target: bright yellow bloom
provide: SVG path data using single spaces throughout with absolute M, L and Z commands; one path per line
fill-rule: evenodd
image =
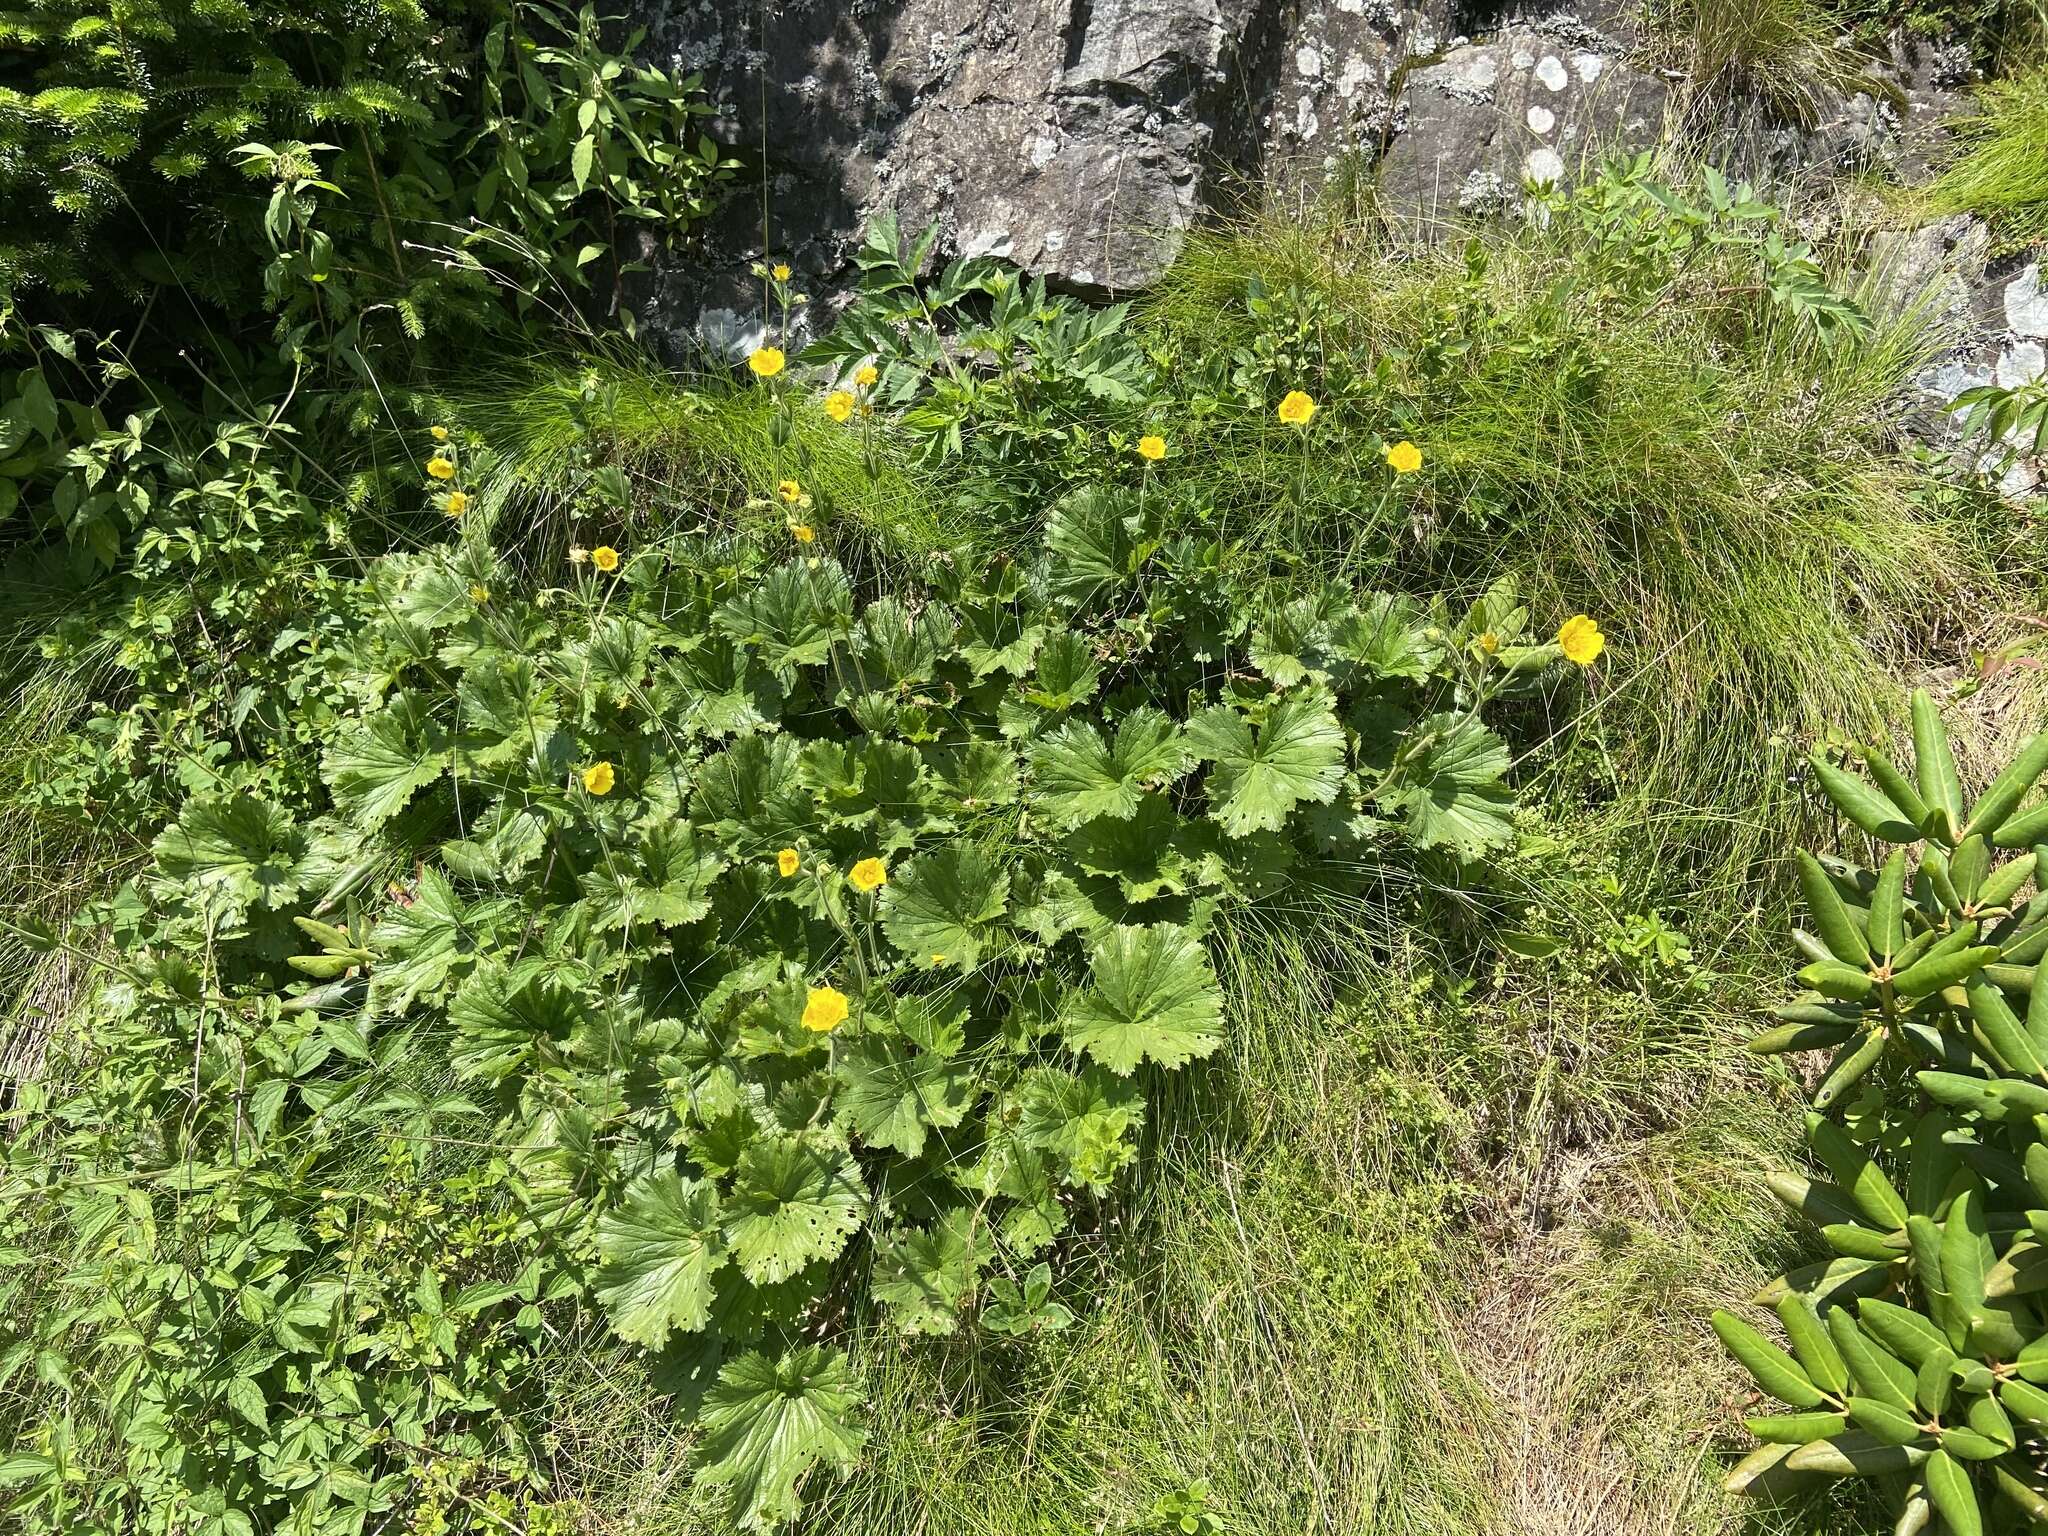
M 1137 453 L 1144 459 L 1155 462 L 1164 458 L 1167 451 L 1167 446 L 1163 437 L 1156 435 L 1145 435 L 1140 438 L 1136 447 Z
M 793 479 L 784 479 L 779 482 L 777 488 L 778 493 L 785 502 L 794 504 L 800 500 L 803 494 L 800 483 Z
M 855 400 L 851 393 L 844 390 L 834 390 L 826 396 L 823 407 L 826 414 L 833 422 L 844 423 L 852 416 L 855 408 Z
M 1282 400 L 1277 409 L 1278 419 L 1286 424 L 1305 427 L 1318 409 L 1316 402 L 1304 392 L 1296 390 L 1288 393 Z
M 815 541 L 815 531 L 810 525 L 799 523 L 790 525 L 791 536 L 799 543 L 807 545 Z
M 425 467 L 428 474 L 435 479 L 445 481 L 452 479 L 456 473 L 456 464 L 445 456 L 437 454 L 428 461 Z
M 444 510 L 449 517 L 460 517 L 466 510 L 470 498 L 464 491 L 456 490 L 450 492 L 444 501 Z
M 595 797 L 608 794 L 615 785 L 615 773 L 612 765 L 607 761 L 598 761 L 582 771 L 581 780 L 586 791 Z
M 804 1029 L 819 1033 L 830 1033 L 846 1020 L 849 1012 L 848 998 L 843 993 L 832 987 L 809 988 L 801 1022 Z
M 778 348 L 765 346 L 752 351 L 747 363 L 752 372 L 762 378 L 770 378 L 780 373 L 785 365 L 785 354 Z
M 1590 666 L 1604 650 L 1605 639 L 1596 622 L 1583 613 L 1567 619 L 1557 632 L 1557 641 L 1567 659 L 1580 666 Z
M 800 857 L 795 849 L 785 847 L 777 853 L 777 867 L 782 878 L 792 878 L 800 869 Z
M 430 428 L 430 434 L 435 442 L 447 442 L 449 435 L 448 429 L 442 425 L 436 425 Z
M 1489 656 L 1497 653 L 1500 645 L 1499 637 L 1495 632 L 1487 631 L 1478 637 L 1478 644 L 1481 651 Z
M 1387 463 L 1397 474 L 1405 475 L 1419 470 L 1423 462 L 1423 456 L 1420 449 L 1410 441 L 1403 440 L 1384 449 L 1384 456 Z
M 887 882 L 887 871 L 882 859 L 870 857 L 859 861 L 853 865 L 849 873 L 849 879 L 856 889 L 864 893 L 870 893 Z
M 490 595 L 487 589 L 480 585 L 473 585 L 469 590 L 469 596 L 473 602 L 480 605 L 488 602 Z
M 616 571 L 620 563 L 620 555 L 613 547 L 602 545 L 591 551 L 591 560 L 595 567 L 602 572 L 609 573 Z
M 855 374 L 855 383 L 862 388 L 871 388 L 877 383 L 879 376 L 878 368 L 870 363 L 860 367 Z
M 778 263 L 771 269 L 771 275 L 777 282 L 787 282 L 792 274 L 791 268 L 785 263 Z
M 947 957 L 944 953 L 934 952 L 930 956 L 930 964 L 935 965 L 940 965 L 946 963 Z

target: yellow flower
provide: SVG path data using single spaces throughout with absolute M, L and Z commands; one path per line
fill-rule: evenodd
M 855 408 L 854 396 L 844 390 L 834 390 L 826 396 L 823 407 L 826 414 L 833 422 L 844 423 L 852 416 Z
M 856 889 L 864 893 L 870 893 L 887 882 L 886 867 L 881 859 L 870 857 L 859 861 L 853 865 L 849 873 L 849 879 Z
M 830 1033 L 847 1018 L 849 1010 L 848 998 L 841 992 L 829 986 L 809 989 L 801 1021 L 804 1028 L 817 1033 Z
M 450 491 L 445 500 L 444 508 L 447 515 L 451 517 L 460 517 L 466 510 L 470 498 L 461 490 Z
M 595 567 L 602 572 L 609 573 L 616 571 L 620 563 L 620 555 L 613 547 L 602 545 L 595 548 L 591 553 L 591 560 Z
M 1388 465 L 1398 474 L 1408 474 L 1419 470 L 1423 462 L 1423 456 L 1420 449 L 1410 441 L 1404 440 L 1383 449 L 1384 457 Z
M 776 347 L 764 346 L 753 351 L 748 358 L 748 366 L 753 373 L 762 378 L 770 378 L 780 373 L 785 365 L 785 354 Z
M 444 425 L 436 425 L 430 428 L 430 434 L 435 442 L 446 442 L 449 437 L 449 430 Z
M 871 388 L 877 383 L 879 376 L 878 368 L 870 363 L 860 367 L 856 372 L 854 377 L 857 385 L 863 388 Z
M 1483 653 L 1490 656 L 1498 652 L 1500 644 L 1499 636 L 1495 632 L 1487 631 L 1480 635 L 1477 642 L 1480 649 Z
M 803 492 L 799 483 L 793 479 L 785 479 L 778 482 L 777 490 L 779 495 L 785 502 L 794 504 L 802 498 Z
M 1557 641 L 1567 659 L 1580 666 L 1590 666 L 1604 650 L 1605 639 L 1596 622 L 1582 613 L 1567 619 L 1557 632 Z
M 1298 390 L 1288 392 L 1277 408 L 1278 419 L 1289 425 L 1306 426 L 1318 409 L 1316 402 L 1307 394 Z
M 777 853 L 777 867 L 782 878 L 792 878 L 800 869 L 800 859 L 796 849 L 785 847 Z
M 799 543 L 807 545 L 815 541 L 815 531 L 810 525 L 799 523 L 790 525 L 791 536 Z
M 435 479 L 445 481 L 452 479 L 456 473 L 456 464 L 445 456 L 437 454 L 428 461 L 425 467 L 428 474 Z
M 490 595 L 486 588 L 479 584 L 472 586 L 469 590 L 469 596 L 473 602 L 480 605 L 488 602 Z
M 1140 438 L 1136 447 L 1137 453 L 1144 459 L 1155 462 L 1164 458 L 1167 451 L 1167 446 L 1163 437 L 1156 435 L 1145 435 Z
M 946 963 L 947 957 L 944 953 L 934 952 L 930 956 L 930 964 L 935 965 L 940 965 Z
M 792 274 L 791 268 L 785 263 L 776 263 L 771 271 L 772 277 L 779 282 L 787 282 Z
M 608 794 L 615 785 L 615 773 L 612 765 L 607 761 L 598 761 L 582 771 L 581 780 L 586 791 L 595 797 Z

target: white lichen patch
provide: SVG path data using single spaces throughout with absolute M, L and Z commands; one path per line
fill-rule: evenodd
M 1530 130 L 1539 136 L 1547 136 L 1553 129 L 1556 121 L 1554 113 L 1540 105 L 1531 105 L 1526 111 L 1526 121 Z
M 1568 76 L 1562 61 L 1554 55 L 1545 55 L 1535 67 L 1536 78 L 1552 92 L 1563 91 L 1568 83 Z
M 1545 145 L 1530 152 L 1525 161 L 1525 176 L 1531 182 L 1538 185 L 1554 185 L 1562 179 L 1565 169 L 1563 160 L 1556 151 Z

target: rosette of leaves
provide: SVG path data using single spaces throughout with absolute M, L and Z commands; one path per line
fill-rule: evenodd
M 1868 1476 L 1894 1492 L 1902 1530 L 2027 1531 L 2048 1518 L 2048 990 L 2034 979 L 2048 939 L 2048 900 L 2034 874 L 2048 852 L 2048 808 L 2027 804 L 2048 761 L 2048 732 L 2034 738 L 1980 796 L 1966 801 L 1943 727 L 1925 693 L 1913 696 L 1915 766 L 1910 778 L 1874 749 L 1861 752 L 1868 780 L 1816 758 L 1821 789 L 1882 850 L 1875 868 L 1797 855 L 1810 929 L 1797 932 L 1805 991 L 1751 1047 L 1763 1053 L 1830 1050 L 1814 1104 L 1847 1115 L 1846 1125 L 1816 1112 L 1806 1124 L 1817 1175 L 1778 1173 L 1770 1186 L 1814 1227 L 1829 1254 L 1778 1279 L 1756 1299 L 1775 1308 L 1788 1348 L 1728 1312 L 1715 1315 L 1715 1328 L 1763 1391 L 1786 1407 L 1745 1421 L 1763 1443 L 1728 1475 L 1731 1489 L 1782 1490 L 1810 1478 Z
M 1225 905 L 1271 898 L 1295 880 L 1360 880 L 1389 859 L 1478 857 L 1511 837 L 1505 750 L 1484 723 L 1453 623 L 1399 600 L 1332 587 L 1270 599 L 1211 553 L 1160 544 L 1133 499 L 1087 492 L 1058 507 L 1034 560 L 941 565 L 921 589 L 866 594 L 829 558 L 771 562 L 747 540 L 698 536 L 635 552 L 621 575 L 532 596 L 481 547 L 385 557 L 366 574 L 333 667 L 348 708 L 323 753 L 329 807 L 311 816 L 228 789 L 197 799 L 160 843 L 142 964 L 187 965 L 167 985 L 196 1016 L 206 996 L 292 1031 L 263 1099 L 268 1133 L 318 1146 L 370 1122 L 422 1140 L 509 1146 L 497 1184 L 534 1256 L 505 1299 L 535 1328 L 547 1306 L 597 1305 L 702 1428 L 702 1472 L 756 1528 L 791 1518 L 806 1474 L 857 1455 L 859 1380 L 834 1338 L 867 1307 L 907 1334 L 1015 1336 L 1064 1326 L 1086 1298 L 1056 1294 L 1062 1234 L 1114 1196 L 1148 1117 L 1152 1079 L 1218 1052 L 1227 1024 L 1205 937 Z M 843 1023 L 806 1028 L 809 994 L 829 986 L 846 996 Z M 235 1156 L 236 1113 L 191 1122 L 220 1159 Z M 332 1246 L 310 1241 L 293 1272 L 335 1273 Z M 887 869 L 878 889 L 846 878 L 867 859 Z

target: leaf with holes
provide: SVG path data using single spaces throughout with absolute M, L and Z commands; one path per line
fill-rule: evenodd
M 836 1256 L 863 1222 L 868 1193 L 851 1159 L 842 1153 L 823 1151 L 794 1136 L 779 1136 L 756 1141 L 741 1153 L 724 1213 L 724 1232 L 743 1273 L 757 1285 L 770 1285 L 790 1277 L 814 1261 Z

